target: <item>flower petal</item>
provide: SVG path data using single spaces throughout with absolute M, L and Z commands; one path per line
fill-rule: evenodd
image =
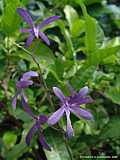
M 86 86 L 81 89 L 79 90 L 81 91 L 79 91 L 77 96 L 81 97 L 85 96 L 88 92 L 89 90 L 87 86 Z
M 39 136 L 39 141 L 42 146 L 46 149 L 50 151 L 51 151 L 51 150 L 49 146 L 46 142 L 43 132 L 41 132 Z
M 31 77 L 38 77 L 38 73 L 34 71 L 30 71 L 25 73 L 24 73 L 21 79 L 23 81 L 29 80 Z
M 94 100 L 90 97 L 89 96 L 87 97 L 73 96 L 75 97 L 72 97 L 69 101 L 70 104 L 73 105 L 78 105 L 92 103 L 93 101 Z
M 39 35 L 42 40 L 48 45 L 50 45 L 50 42 L 48 38 L 43 32 L 39 32 Z
M 34 83 L 30 80 L 25 80 L 27 81 L 18 81 L 16 84 L 16 88 L 19 89 L 25 88 L 33 84 Z
M 64 108 L 62 107 L 59 109 L 51 115 L 48 119 L 48 125 L 52 125 L 56 124 L 63 115 L 64 113 Z
M 67 122 L 67 135 L 69 138 L 73 136 L 74 135 L 73 130 L 71 123 L 70 116 L 70 111 L 68 110 L 64 111 L 66 112 Z
M 17 99 L 20 93 L 20 91 L 17 91 L 15 96 L 13 98 L 12 103 L 13 109 L 16 109 Z
M 66 84 L 66 85 L 69 91 L 71 96 L 74 96 L 74 90 L 72 86 L 70 84 L 68 80 Z
M 30 108 L 30 107 L 24 97 L 23 95 L 21 99 L 22 99 L 22 104 L 25 110 L 28 114 L 34 118 L 35 117 Z
M 64 103 L 65 101 L 65 97 L 62 91 L 57 87 L 53 87 L 54 94 Z
M 26 43 L 26 47 L 29 47 L 31 44 L 34 38 L 34 36 L 31 32 L 30 35 L 27 40 Z
M 23 19 L 25 21 L 31 26 L 33 26 L 33 22 L 31 17 L 25 9 L 21 8 L 19 8 L 18 6 L 17 11 Z
M 46 121 L 47 123 L 48 117 L 44 115 L 40 115 L 38 118 L 40 119 L 38 120 L 40 124 L 44 124 Z
M 60 18 L 60 16 L 52 16 L 44 20 L 38 25 L 39 29 L 40 29 L 54 21 Z
M 72 112 L 79 118 L 81 117 L 85 119 L 89 120 L 93 119 L 93 116 L 88 110 L 77 107 L 71 107 L 70 110 Z
M 26 144 L 29 146 L 34 133 L 36 132 L 38 128 L 36 124 L 33 125 L 33 126 L 29 131 L 26 137 Z
M 94 100 L 90 97 L 84 97 L 86 98 L 82 98 L 78 100 L 77 104 L 81 105 L 82 104 L 86 104 L 94 102 L 92 101 Z

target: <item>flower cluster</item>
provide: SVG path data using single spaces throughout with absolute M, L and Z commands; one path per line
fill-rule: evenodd
M 44 135 L 44 131 L 42 127 L 43 123 L 47 123 L 49 127 L 57 123 L 64 114 L 66 114 L 67 125 L 66 126 L 66 133 L 68 137 L 70 137 L 74 135 L 72 126 L 70 118 L 70 114 L 72 113 L 79 118 L 83 118 L 87 120 L 89 120 L 93 119 L 93 117 L 91 113 L 87 110 L 80 107 L 80 105 L 90 103 L 93 101 L 87 94 L 88 94 L 88 87 L 86 86 L 81 89 L 78 93 L 75 92 L 71 85 L 67 82 L 67 86 L 70 93 L 70 95 L 66 97 L 64 95 L 62 91 L 57 87 L 53 87 L 53 91 L 55 95 L 59 98 L 60 102 L 60 108 L 56 111 L 49 117 L 45 115 L 39 115 L 37 116 L 33 114 L 28 103 L 27 98 L 25 94 L 25 88 L 29 87 L 29 86 L 33 85 L 34 81 L 33 78 L 39 76 L 37 72 L 33 71 L 29 71 L 25 73 L 24 73 L 20 79 L 16 84 L 16 93 L 13 99 L 12 104 L 13 108 L 16 109 L 17 99 L 19 95 L 21 98 L 22 105 L 27 114 L 32 117 L 35 122 L 31 129 L 29 131 L 26 137 L 26 141 L 27 145 L 30 145 L 31 140 L 35 132 L 39 132 L 39 141 L 44 148 L 48 150 L 50 150 L 50 146 L 46 143 Z M 41 29 L 52 22 L 60 18 L 60 16 L 53 16 L 48 18 L 44 20 L 39 24 L 35 25 L 31 17 L 25 9 L 21 8 L 17 8 L 17 11 L 23 19 L 29 26 L 31 27 L 26 29 L 24 28 L 20 31 L 24 33 L 28 32 L 30 34 L 28 38 L 26 43 L 26 47 L 30 46 L 34 38 L 40 38 L 48 45 L 50 45 L 50 42 L 46 35 L 42 32 L 39 30 Z

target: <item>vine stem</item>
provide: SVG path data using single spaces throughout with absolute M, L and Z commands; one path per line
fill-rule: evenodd
M 39 77 L 42 82 L 43 85 L 46 93 L 47 95 L 48 100 L 52 108 L 54 109 L 54 106 L 50 95 L 49 90 L 45 81 L 42 75 L 42 73 L 41 68 L 39 64 L 31 52 L 26 49 L 20 45 L 14 42 L 15 46 L 16 46 L 24 51 L 25 51 L 25 53 L 32 57 L 32 59 L 37 66 L 39 71 Z M 63 135 L 64 142 L 68 153 L 69 154 L 70 160 L 73 160 L 73 158 L 69 145 L 67 141 L 67 139 L 65 135 L 64 130 L 59 126 L 60 129 L 54 128 L 56 127 L 50 127 L 60 132 L 60 130 Z
M 16 46 L 24 51 L 30 56 L 31 56 L 34 62 L 37 66 L 39 71 L 39 77 L 42 82 L 43 85 L 46 93 L 47 93 L 47 98 L 49 102 L 53 109 L 54 109 L 54 107 L 51 97 L 49 93 L 49 90 L 45 81 L 42 75 L 42 73 L 41 68 L 39 64 L 33 55 L 34 54 L 30 54 L 32 53 L 20 45 L 16 43 L 14 43 Z
M 66 148 L 70 158 L 70 160 L 73 160 L 73 156 L 71 152 L 71 150 L 69 146 L 68 141 L 66 137 L 66 135 L 63 136 L 65 137 L 63 137 Z

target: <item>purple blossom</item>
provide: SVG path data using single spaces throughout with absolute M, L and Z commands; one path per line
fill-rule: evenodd
M 73 129 L 71 124 L 70 115 L 71 112 L 77 116 L 79 118 L 81 117 L 85 119 L 89 120 L 93 119 L 93 117 L 91 113 L 87 110 L 80 107 L 81 104 L 85 104 L 93 102 L 93 100 L 88 96 L 87 95 L 88 91 L 88 87 L 86 86 L 81 89 L 80 90 L 76 95 L 72 87 L 68 82 L 67 85 L 67 86 L 70 93 L 70 95 L 69 97 L 65 97 L 63 93 L 59 88 L 55 87 L 53 87 L 53 90 L 56 96 L 60 99 L 61 103 L 61 107 L 48 118 L 48 125 L 50 126 L 56 124 L 60 119 L 63 115 L 64 113 L 66 114 L 67 124 L 66 131 L 67 129 L 67 136 L 69 137 L 73 136 Z
M 35 121 L 35 123 L 31 128 L 28 133 L 26 137 L 26 143 L 29 147 L 32 138 L 36 131 L 37 132 L 38 130 L 39 136 L 39 141 L 42 146 L 46 149 L 50 151 L 51 150 L 48 144 L 46 143 L 45 138 L 43 133 L 43 129 L 42 129 L 41 125 L 47 122 L 48 119 L 45 115 L 35 116 L 30 109 L 30 108 L 26 100 L 22 97 L 22 104 L 25 110 Z
M 60 16 L 52 16 L 42 21 L 40 24 L 36 25 L 34 23 L 31 17 L 25 9 L 21 8 L 20 9 L 18 6 L 17 11 L 23 19 L 26 23 L 27 22 L 30 27 L 30 28 L 25 29 L 27 28 L 25 28 L 21 29 L 21 32 L 24 33 L 28 32 L 29 34 L 29 36 L 26 42 L 26 47 L 29 47 L 31 44 L 34 38 L 38 38 L 36 39 L 40 38 L 48 45 L 50 45 L 50 42 L 47 36 L 41 31 L 39 31 L 47 25 L 56 20 L 60 18 Z
M 25 73 L 24 73 L 21 78 L 16 84 L 16 88 L 17 90 L 15 96 L 13 97 L 12 104 L 13 108 L 16 109 L 17 100 L 18 96 L 20 96 L 24 98 L 26 101 L 27 99 L 25 95 L 23 90 L 33 84 L 33 80 L 32 82 L 31 78 L 34 77 L 38 76 L 38 73 L 34 71 L 30 71 Z

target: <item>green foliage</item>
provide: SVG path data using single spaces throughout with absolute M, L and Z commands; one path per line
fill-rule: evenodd
M 5 8 L 2 16 L 1 23 L 1 28 L 4 33 L 10 36 L 11 35 L 15 34 L 15 31 L 18 30 L 20 23 L 20 17 L 17 15 L 16 10 L 17 7 L 20 6 L 20 1 L 18 0 L 13 0 L 9 1 L 10 0 L 6 1 Z
M 52 149 L 52 150 L 51 152 L 45 151 L 46 155 L 48 159 L 49 160 L 55 159 L 58 160 L 69 160 L 69 156 L 66 149 L 65 144 L 65 143 L 62 137 L 63 135 L 60 134 L 52 130 L 47 130 L 49 131 L 46 131 L 48 136 L 47 137 L 47 141 L 50 145 Z
M 106 97 L 107 97 L 113 101 L 111 102 L 117 103 L 115 104 L 120 104 L 120 87 L 118 86 L 116 86 L 112 87 L 112 86 L 108 88 L 105 93 Z
M 100 139 L 106 139 L 111 138 L 116 139 L 120 137 L 120 118 L 116 116 L 114 116 L 114 118 L 113 116 L 111 120 L 110 118 L 110 120 L 107 124 L 102 130 L 100 134 Z
M 120 7 L 116 2 L 105 0 L 39 0 L 35 1 L 19 0 L 2 0 L 0 3 L 0 74 L 0 155 L 0 159 L 13 160 L 36 159 L 41 155 L 42 159 L 53 160 L 70 160 L 70 156 L 64 140 L 63 136 L 60 132 L 50 128 L 46 125 L 43 126 L 46 140 L 50 146 L 52 150 L 51 152 L 42 149 L 41 145 L 38 142 L 37 135 L 32 140 L 31 146 L 29 148 L 25 143 L 25 137 L 29 128 L 34 124 L 33 120 L 23 109 L 19 98 L 16 111 L 12 109 L 11 101 L 16 92 L 15 88 L 15 84 L 24 72 L 31 70 L 39 72 L 38 65 L 39 63 L 41 69 L 42 75 L 48 87 L 46 91 L 42 85 L 42 79 L 34 79 L 36 84 L 25 90 L 32 111 L 37 115 L 42 114 L 51 115 L 59 106 L 58 99 L 54 97 L 52 87 L 57 86 L 61 88 L 66 95 L 69 95 L 65 84 L 68 79 L 77 92 L 81 87 L 88 86 L 90 89 L 90 94 L 94 101 L 95 102 L 88 105 L 81 106 L 91 111 L 95 119 L 91 122 L 80 119 L 71 114 L 71 119 L 74 130 L 75 136 L 68 141 L 68 145 L 70 149 L 71 154 L 75 160 L 81 160 L 80 156 L 101 155 L 115 155 L 120 156 L 120 93 L 120 20 Z M 16 10 L 20 5 L 28 9 L 35 22 L 39 23 L 43 19 L 52 15 L 60 15 L 61 19 L 53 23 L 52 23 L 43 30 L 50 40 L 51 44 L 52 45 L 48 46 L 40 39 L 34 40 L 30 48 L 25 48 L 25 42 L 28 37 L 27 33 L 21 35 L 20 30 L 21 26 L 26 28 L 26 22 L 23 22 Z M 48 90 L 53 102 L 53 107 L 49 103 Z M 61 122 L 65 130 L 66 124 L 66 119 L 63 118 Z
M 86 49 L 88 53 L 94 51 L 96 48 L 96 20 L 92 17 L 88 15 L 86 8 L 84 4 L 81 0 L 77 1 L 76 2 L 81 6 L 83 14 L 85 21 L 85 41 Z
M 10 148 L 14 146 L 16 142 L 17 138 L 17 136 L 12 132 L 6 132 L 3 137 L 3 142 L 7 148 Z
M 73 6 L 66 5 L 64 9 L 64 10 L 66 17 L 67 20 L 69 25 L 72 36 L 75 37 L 79 36 L 81 32 L 82 33 L 83 32 L 85 24 L 84 20 L 80 19 L 77 13 L 74 8 L 71 7 Z

